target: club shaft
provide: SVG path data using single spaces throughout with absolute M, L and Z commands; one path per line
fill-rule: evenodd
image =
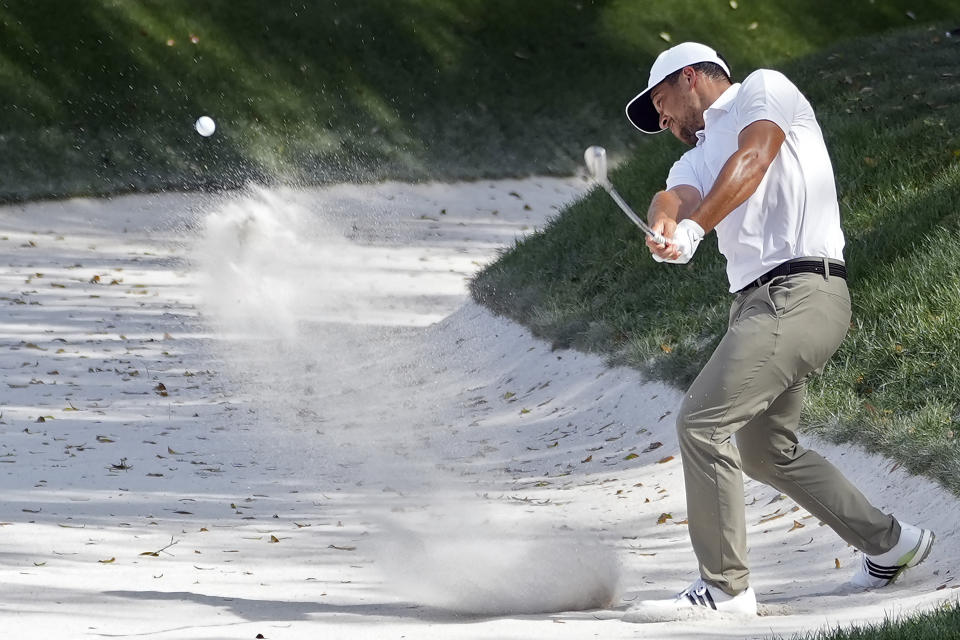
M 635 224 L 655 241 L 660 244 L 667 244 L 667 240 L 660 234 L 656 232 L 639 217 L 619 194 L 609 181 L 605 181 L 601 183 L 604 188 L 621 209 Z

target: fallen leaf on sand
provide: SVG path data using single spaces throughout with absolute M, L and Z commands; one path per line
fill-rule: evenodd
M 787 531 L 790 532 L 800 528 L 804 528 L 806 526 L 805 525 L 795 520 L 794 519 L 793 526 Z
M 337 550 L 346 551 L 352 551 L 356 550 L 356 547 L 350 546 L 342 546 L 332 545 L 332 544 L 327 547 L 329 548 Z
M 776 519 L 784 517 L 785 513 L 781 513 L 773 515 L 769 517 L 764 518 L 760 520 L 758 524 L 762 524 Z
M 275 535 L 271 535 L 270 538 L 269 543 L 278 543 L 281 541 Z
M 836 569 L 840 569 L 841 568 L 841 564 L 838 558 L 835 558 L 835 567 Z
M 642 452 L 643 453 L 651 452 L 652 451 L 661 447 L 663 443 L 659 442 L 653 442 L 647 446 Z
M 110 559 L 103 560 L 99 560 L 98 563 L 105 564 L 107 564 L 115 562 L 116 558 L 115 557 L 111 557 Z
M 665 524 L 667 520 L 673 518 L 672 514 L 668 513 L 663 513 L 658 517 L 657 524 Z
M 639 457 L 636 453 L 631 453 L 626 456 L 625 456 L 624 460 L 631 460 L 635 459 Z
M 670 461 L 674 459 L 674 456 L 666 456 L 658 461 L 658 464 L 662 464 Z

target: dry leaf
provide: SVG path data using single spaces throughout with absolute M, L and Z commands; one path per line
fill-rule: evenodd
M 672 348 L 668 345 L 664 343 L 660 345 L 661 350 L 666 353 L 668 353 L 668 354 L 672 352 Z
M 776 519 L 784 517 L 785 513 L 781 513 L 773 515 L 769 517 L 764 518 L 760 520 L 758 524 L 762 524 Z
M 328 548 L 331 548 L 336 550 L 347 551 L 352 551 L 356 550 L 356 547 L 350 546 L 340 546 L 334 545 L 330 544 L 332 545 L 328 545 Z
M 793 525 L 788 531 L 789 532 L 793 531 L 800 528 L 804 528 L 806 526 L 798 521 L 794 520 Z
M 592 461 L 593 456 L 591 455 L 580 462 L 582 463 L 587 463 Z
M 666 463 L 674 459 L 674 456 L 666 456 L 658 461 L 658 464 L 661 464 Z
M 661 447 L 663 443 L 659 442 L 653 442 L 645 448 L 642 452 L 642 453 L 646 453 L 652 451 Z
M 275 535 L 271 535 L 270 538 L 269 543 L 279 543 L 280 541 Z
M 636 453 L 630 453 L 623 459 L 626 460 L 630 460 L 635 459 L 639 457 Z
M 98 563 L 105 564 L 107 564 L 115 562 L 116 558 L 114 557 L 109 558 L 111 559 L 103 560 L 99 560 Z
M 672 519 L 673 518 L 672 514 L 668 513 L 663 513 L 658 517 L 657 522 L 657 524 L 664 524 L 668 519 Z
M 841 564 L 838 558 L 835 558 L 835 567 L 836 569 L 840 569 L 841 568 Z

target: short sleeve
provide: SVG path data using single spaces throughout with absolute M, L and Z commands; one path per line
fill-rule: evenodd
M 702 197 L 704 197 L 704 186 L 697 170 L 698 160 L 701 151 L 699 147 L 690 150 L 685 153 L 674 163 L 669 172 L 666 183 L 666 189 L 668 190 L 681 185 L 688 185 L 697 189 Z
M 764 69 L 760 69 L 749 75 L 742 83 L 738 97 L 739 111 L 737 121 L 738 132 L 756 121 L 769 120 L 778 125 L 785 134 L 790 133 L 798 107 L 802 97 L 796 86 L 780 72 Z

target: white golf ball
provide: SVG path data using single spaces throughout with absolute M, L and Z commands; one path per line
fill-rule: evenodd
M 201 135 L 205 137 L 211 136 L 215 131 L 216 125 L 213 119 L 208 116 L 202 116 L 196 120 L 195 127 L 196 131 Z

